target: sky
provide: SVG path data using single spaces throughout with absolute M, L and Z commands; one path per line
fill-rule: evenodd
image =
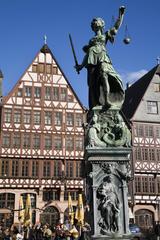
M 125 5 L 126 11 L 123 23 L 118 33 L 114 44 L 107 44 L 107 50 L 115 69 L 121 75 L 125 87 L 127 81 L 132 82 L 137 80 L 143 75 L 157 65 L 157 57 L 160 56 L 160 30 L 159 26 L 160 22 L 160 0 L 76 0 L 0 0 L 0 68 L 4 74 L 3 87 L 3 95 L 6 95 L 13 87 L 27 68 L 32 62 L 35 56 L 44 44 L 44 35 L 47 35 L 47 43 L 52 52 L 64 73 L 70 83 L 84 106 L 88 107 L 88 97 L 87 76 L 86 69 L 83 69 L 78 76 L 74 68 L 74 61 L 69 41 L 68 33 L 71 33 L 77 57 L 79 63 L 81 63 L 84 55 L 82 47 L 87 44 L 89 40 L 94 34 L 89 26 L 94 17 L 100 17 L 104 19 L 105 23 L 105 30 L 107 30 L 113 25 L 113 21 L 118 15 L 118 10 L 120 6 Z M 125 32 L 126 24 L 131 40 L 130 44 L 126 45 L 122 42 L 125 36 Z

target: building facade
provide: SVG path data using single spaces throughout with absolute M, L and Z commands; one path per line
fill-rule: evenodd
M 7 96 L 3 97 L 0 107 L 1 111 L 0 158 L 0 221 L 7 225 L 12 222 L 18 223 L 19 198 L 21 194 L 25 203 L 27 193 L 30 193 L 32 205 L 32 215 L 33 223 L 40 222 L 44 223 L 47 222 L 52 225 L 59 221 L 63 222 L 67 211 L 68 200 L 68 193 L 70 192 L 73 201 L 73 205 L 76 204 L 78 193 L 83 192 L 84 184 L 82 177 L 83 151 L 84 132 L 82 125 L 85 119 L 85 110 L 72 88 L 48 46 L 45 44 L 38 53 L 30 65 Z
M 123 106 L 123 111 L 128 120 L 130 121 L 132 130 L 133 160 L 134 175 L 134 179 L 132 183 L 132 193 L 131 191 L 132 199 L 132 205 L 133 211 L 135 218 L 135 222 L 141 227 L 146 230 L 153 228 L 154 222 L 160 220 L 160 65 L 158 65 L 150 71 L 136 82 L 126 89 L 126 97 L 125 102 Z

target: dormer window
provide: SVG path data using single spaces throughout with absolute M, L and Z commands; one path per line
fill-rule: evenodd
M 154 83 L 154 91 L 156 92 L 160 92 L 160 83 Z
M 156 101 L 147 101 L 147 113 L 152 114 L 158 114 L 158 105 Z

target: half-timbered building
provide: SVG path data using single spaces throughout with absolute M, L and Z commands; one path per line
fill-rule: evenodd
M 81 167 L 83 162 L 83 140 L 84 133 L 82 125 L 85 118 L 85 110 L 64 74 L 48 46 L 45 43 L 30 65 L 7 96 L 3 97 L 1 104 L 0 102 L 1 116 L 0 158 L 0 220 L 7 224 L 10 222 L 18 222 L 19 195 L 23 195 L 24 205 L 27 193 L 31 195 L 33 222 L 47 222 L 52 225 L 57 222 L 64 220 L 67 207 L 68 192 L 70 192 L 74 205 L 77 199 L 78 193 L 83 191 L 83 184 Z
M 125 115 L 131 123 L 132 131 L 133 157 L 134 174 L 133 187 L 133 211 L 135 216 L 135 220 L 137 224 L 145 230 L 153 227 L 154 221 L 160 220 L 160 65 L 158 65 L 150 71 L 137 81 L 126 89 L 126 98 L 123 107 L 123 111 Z

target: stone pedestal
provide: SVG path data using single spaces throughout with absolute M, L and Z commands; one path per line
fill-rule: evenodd
M 131 234 L 129 230 L 128 201 L 127 195 L 128 193 L 127 186 L 127 182 L 129 178 L 130 174 L 130 159 L 131 147 L 107 147 L 101 148 L 95 147 L 93 148 L 86 148 L 85 152 L 86 168 L 86 196 L 90 209 L 86 217 L 91 226 L 92 232 L 92 239 L 99 239 L 103 240 L 110 239 L 131 239 Z

